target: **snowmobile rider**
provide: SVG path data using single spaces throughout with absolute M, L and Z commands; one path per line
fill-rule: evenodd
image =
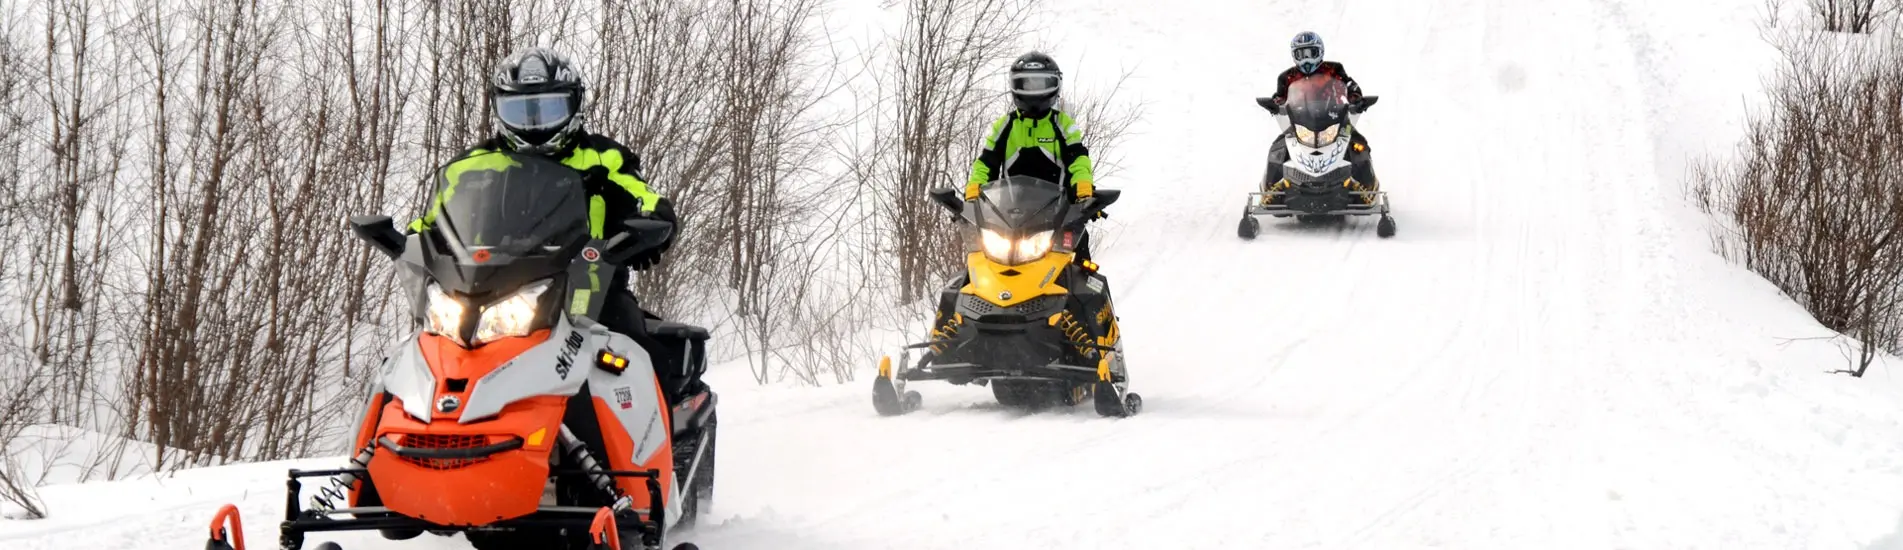
M 640 157 L 614 139 L 584 130 L 585 84 L 580 73 L 563 55 L 547 47 L 530 47 L 517 51 L 498 64 L 492 76 L 489 93 L 492 123 L 498 128 L 496 134 L 464 151 L 460 157 L 496 151 L 545 155 L 581 172 L 591 198 L 591 226 L 596 229 L 619 226 L 618 222 L 635 216 L 674 223 L 676 228 L 665 243 L 633 259 L 611 276 L 600 322 L 616 332 L 633 337 L 656 356 L 656 367 L 678 358 L 661 358 L 667 347 L 656 345 L 645 328 L 645 319 L 659 319 L 639 306 L 629 286 L 631 271 L 651 268 L 671 246 L 681 229 L 670 200 L 651 189 L 641 174 Z M 446 189 L 434 198 L 433 206 L 408 226 L 412 234 L 430 228 L 443 201 L 453 189 Z M 675 373 L 662 371 L 663 380 Z
M 1290 44 L 1292 57 L 1296 64 L 1282 72 L 1277 79 L 1277 90 L 1271 98 L 1278 107 L 1286 103 L 1290 84 L 1317 74 L 1333 78 L 1342 82 L 1347 90 L 1347 101 L 1351 104 L 1359 104 L 1363 98 L 1363 93 L 1358 83 L 1348 75 L 1342 63 L 1324 60 L 1324 43 L 1319 34 L 1311 31 L 1303 31 L 1294 36 Z M 1355 164 L 1354 178 L 1367 190 L 1376 190 L 1380 186 L 1373 172 L 1370 149 L 1364 133 L 1356 126 L 1351 134 L 1351 151 L 1349 160 Z M 1287 160 L 1285 139 L 1276 139 L 1272 145 L 1270 159 Z M 1278 182 L 1264 181 L 1263 186 L 1265 191 Z M 1279 174 L 1280 170 L 1272 165 L 1270 174 Z
M 1034 51 L 1018 56 L 1010 66 L 1008 77 L 1014 109 L 992 123 L 963 194 L 966 200 L 975 200 L 983 187 L 1007 175 L 1029 175 L 1061 183 L 1072 192 L 1075 202 L 1093 196 L 1092 162 L 1078 126 L 1070 114 L 1055 108 L 1061 91 L 1062 73 L 1055 61 L 1044 53 Z M 1090 260 L 1088 233 L 1081 222 L 1078 227 L 1064 228 L 1078 234 L 1074 250 L 1076 264 L 1092 271 L 1097 268 Z

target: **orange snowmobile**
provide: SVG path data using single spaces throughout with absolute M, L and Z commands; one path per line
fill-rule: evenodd
M 406 237 L 386 216 L 353 217 L 354 234 L 394 260 L 414 299 L 417 331 L 394 347 L 382 363 L 357 434 L 351 464 L 335 470 L 291 471 L 279 548 L 300 550 L 310 532 L 377 530 L 388 540 L 461 533 L 479 550 L 529 548 L 580 549 L 661 548 L 670 528 L 691 524 L 712 497 L 717 396 L 702 383 L 706 329 L 648 318 L 645 334 L 619 334 L 596 322 L 607 296 L 601 281 L 635 256 L 665 242 L 674 228 L 669 222 L 643 219 L 608 228 L 590 224 L 590 200 L 580 173 L 547 158 L 497 152 L 453 160 L 436 175 L 438 189 L 454 186 L 431 228 Z M 235 509 L 227 508 L 212 525 L 208 550 L 243 550 Z M 329 477 L 301 507 L 303 479 Z

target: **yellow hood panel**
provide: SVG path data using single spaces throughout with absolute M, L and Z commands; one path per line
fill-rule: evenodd
M 1040 296 L 1069 293 L 1067 289 L 1058 284 L 1058 274 L 1073 261 L 1073 254 L 1053 252 L 1036 261 L 1014 266 L 1008 266 L 991 261 L 981 251 L 967 254 L 967 269 L 970 281 L 960 292 L 982 298 L 995 305 L 1002 307 L 1012 306 Z

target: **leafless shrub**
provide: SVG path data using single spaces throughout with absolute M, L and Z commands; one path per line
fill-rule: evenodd
M 38 519 L 46 516 L 45 508 L 36 491 L 36 477 L 25 468 L 25 454 L 31 452 L 20 438 L 28 427 L 44 416 L 41 398 L 48 384 L 48 374 L 35 364 L 18 360 L 16 355 L 8 353 L 7 372 L 0 376 L 0 456 L 0 498 L 0 502 L 12 503 L 20 508 L 27 519 Z
M 1788 61 L 1768 87 L 1769 109 L 1750 123 L 1737 161 L 1704 165 L 1694 176 L 1700 204 L 1727 226 L 1715 243 L 1720 252 L 1764 276 L 1811 312 L 1820 323 L 1860 342 L 1849 374 L 1860 377 L 1881 350 L 1899 351 L 1903 343 L 1897 320 L 1903 311 L 1903 259 L 1897 256 L 1903 233 L 1903 178 L 1894 169 L 1903 158 L 1903 54 L 1890 43 L 1851 41 L 1840 35 L 1795 35 L 1780 45 Z

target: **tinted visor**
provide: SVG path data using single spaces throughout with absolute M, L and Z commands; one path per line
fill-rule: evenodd
M 1306 47 L 1300 47 L 1293 50 L 1294 57 L 1297 61 L 1319 59 L 1322 53 L 1321 47 L 1309 46 Z
M 1049 73 L 1022 73 L 1011 76 L 1010 80 L 1012 93 L 1022 95 L 1044 95 L 1058 92 L 1061 82 L 1061 76 Z
M 524 130 L 539 130 L 557 128 L 567 123 L 574 113 L 571 108 L 571 94 L 560 92 L 524 95 L 500 96 L 495 99 L 495 108 L 499 119 L 505 124 L 512 128 Z

